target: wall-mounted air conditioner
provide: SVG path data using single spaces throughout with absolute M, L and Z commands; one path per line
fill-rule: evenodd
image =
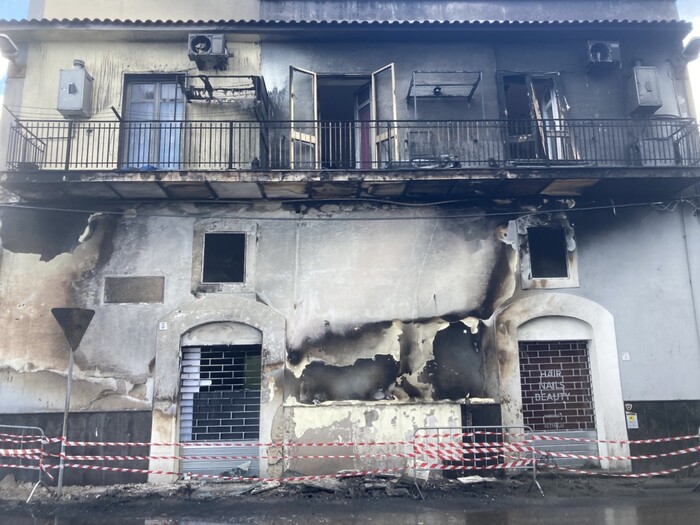
M 621 51 L 619 42 L 609 41 L 588 41 L 586 44 L 586 71 L 604 71 L 621 67 Z
M 229 55 L 226 45 L 225 35 L 221 34 L 190 34 L 188 37 L 188 56 L 190 60 L 194 61 L 200 70 L 213 69 L 222 70 L 226 69 Z

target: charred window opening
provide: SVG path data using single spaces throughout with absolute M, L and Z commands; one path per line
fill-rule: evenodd
M 568 257 L 565 232 L 563 228 L 549 228 L 539 227 L 537 228 L 527 228 L 527 234 L 531 267 L 531 272 L 532 278 L 567 278 L 569 274 L 567 261 Z
M 246 237 L 245 233 L 207 233 L 204 237 L 203 282 L 208 283 L 243 283 L 245 279 L 245 259 Z
M 556 76 L 549 74 L 516 74 L 501 76 L 502 111 L 508 123 L 507 128 L 508 154 L 512 161 L 530 161 L 539 159 L 564 160 L 570 158 L 571 150 L 568 140 L 568 134 L 562 123 L 563 111 L 559 98 Z
M 304 370 L 300 380 L 299 400 L 303 403 L 318 403 L 328 401 L 360 400 L 373 401 L 392 399 L 391 389 L 396 379 L 399 369 L 399 363 L 390 356 L 379 355 L 372 359 L 358 359 L 354 365 L 348 366 L 334 366 L 319 362 L 312 362 Z
M 484 382 L 483 355 L 479 350 L 480 338 L 477 334 L 473 334 L 467 326 L 458 321 L 452 324 L 445 329 L 438 331 L 433 342 L 434 360 L 430 362 L 426 368 L 434 373 L 428 378 L 433 385 L 434 394 L 436 399 L 462 399 L 468 397 L 479 397 L 482 393 Z

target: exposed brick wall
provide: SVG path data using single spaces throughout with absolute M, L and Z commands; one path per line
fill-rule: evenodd
M 587 341 L 548 341 L 544 342 L 519 342 L 520 367 L 524 424 L 531 427 L 536 431 L 588 430 L 595 429 L 592 391 Z

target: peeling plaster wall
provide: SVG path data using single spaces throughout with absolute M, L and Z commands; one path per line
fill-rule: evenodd
M 438 210 L 406 211 L 358 205 L 358 209 L 341 211 L 331 207 L 307 210 L 307 216 L 347 218 L 361 212 L 371 221 L 296 221 L 297 214 L 274 205 L 267 210 L 242 207 L 241 213 L 288 220 L 249 222 L 257 227 L 255 290 L 258 299 L 286 317 L 287 402 L 311 404 L 338 399 L 456 400 L 483 394 L 483 357 L 480 346 L 482 334 L 478 319 L 490 316 L 494 270 L 511 250 L 496 237 L 501 223 L 483 218 L 443 220 L 432 217 Z M 192 301 L 192 240 L 197 214 L 213 220 L 231 214 L 229 207 L 198 208 L 175 205 L 161 208 L 140 206 L 134 219 L 111 214 L 82 216 L 83 225 L 78 220 L 58 228 L 55 216 L 27 210 L 35 235 L 53 231 L 55 241 L 50 260 L 30 251 L 40 251 L 34 242 L 20 243 L 21 221 L 5 221 L 0 233 L 3 244 L 0 323 L 8 328 L 0 344 L 7 381 L 2 383 L 3 411 L 60 411 L 68 347 L 49 309 L 55 306 L 76 306 L 96 309 L 95 316 L 76 354 L 75 410 L 147 409 L 153 401 L 156 327 L 159 320 L 179 306 Z M 104 277 L 145 276 L 165 277 L 165 302 L 149 304 L 104 304 Z M 197 337 L 228 337 L 224 326 Z M 463 376 L 460 386 L 443 388 Z M 375 221 L 389 216 L 406 220 Z M 363 384 L 353 384 L 361 375 Z M 337 392 L 327 391 L 332 383 Z
M 517 422 L 517 382 L 503 370 L 516 369 L 503 363 L 498 329 L 512 338 L 517 326 L 494 326 L 493 314 L 514 300 L 536 301 L 547 315 L 557 315 L 557 298 L 581 296 L 610 310 L 617 330 L 606 329 L 606 338 L 616 338 L 621 352 L 630 351 L 632 361 L 619 361 L 625 398 L 683 399 L 698 396 L 693 375 L 700 365 L 694 331 L 679 211 L 567 212 L 576 232 L 580 286 L 557 293 L 549 290 L 520 291 L 514 246 L 509 245 L 504 221 L 485 217 L 443 219 L 446 210 L 393 208 L 363 204 L 307 207 L 302 211 L 282 205 L 136 206 L 136 216 L 92 215 L 57 229 L 55 217 L 30 211 L 36 235 L 52 230 L 57 236 L 51 259 L 36 252 L 41 246 L 29 241 L 23 246 L 19 221 L 4 219 L 0 233 L 2 243 L 0 324 L 7 327 L 0 343 L 2 412 L 24 413 L 61 411 L 67 354 L 66 341 L 48 310 L 65 305 L 94 308 L 97 312 L 76 355 L 73 409 L 81 411 L 154 410 L 153 436 L 176 439 L 179 351 L 183 333 L 185 344 L 227 342 L 243 323 L 263 333 L 263 405 L 261 433 L 273 440 L 289 435 L 307 437 L 303 426 L 324 415 L 316 435 L 330 437 L 378 406 L 377 422 L 406 405 L 418 419 L 428 417 L 435 405 L 452 407 L 438 420 L 453 422 L 454 411 L 467 397 L 490 397 L 503 404 L 507 422 Z M 192 295 L 192 242 L 198 221 L 229 221 L 234 215 L 256 232 L 254 293 Z M 104 277 L 159 275 L 165 278 L 165 302 L 152 304 L 103 304 Z M 691 271 L 697 277 L 698 263 L 693 250 L 700 237 L 699 221 L 686 209 Z M 384 429 L 368 415 L 367 432 L 382 431 L 397 437 L 403 427 Z M 275 334 L 265 330 L 263 318 L 275 313 Z M 176 319 L 166 333 L 157 330 L 159 320 Z M 603 410 L 614 412 L 621 400 L 606 399 Z M 600 358 L 608 361 L 607 345 L 596 343 Z M 253 303 L 266 313 L 248 320 Z M 656 240 L 652 251 L 648 236 Z
M 151 408 L 155 351 L 154 322 L 188 297 L 192 220 L 171 221 L 166 219 L 122 219 L 118 216 L 84 216 L 84 239 L 75 246 L 80 229 L 56 227 L 56 218 L 41 212 L 25 211 L 34 227 L 33 235 L 40 237 L 46 230 L 62 240 L 63 252 L 43 262 L 40 254 L 15 252 L 9 249 L 32 251 L 38 246 L 32 241 L 25 245 L 3 243 L 2 262 L 0 269 L 0 294 L 2 298 L 0 325 L 7 327 L 0 341 L 3 380 L 0 385 L 3 412 L 62 411 L 68 351 L 68 343 L 49 310 L 54 307 L 75 306 L 96 309 L 96 314 L 75 356 L 76 367 L 72 407 L 77 410 L 146 410 Z M 161 275 L 167 276 L 165 300 L 164 304 L 102 304 L 104 276 Z M 0 238 L 11 237 L 22 230 L 21 223 L 4 221 Z
M 461 425 L 460 406 L 452 403 L 418 404 L 413 403 L 397 404 L 376 403 L 371 405 L 343 404 L 319 407 L 290 406 L 284 408 L 284 434 L 286 442 L 313 443 L 326 441 L 329 437 L 347 443 L 411 441 L 416 429 L 424 427 L 452 427 Z M 412 460 L 401 458 L 367 458 L 361 459 L 308 460 L 300 459 L 287 461 L 284 468 L 310 475 L 348 469 L 355 470 L 412 467 Z M 294 455 L 338 455 L 338 447 L 297 447 Z M 376 448 L 356 446 L 343 447 L 343 455 L 362 454 L 376 454 Z M 405 446 L 393 445 L 386 448 L 386 453 L 405 454 L 409 452 Z

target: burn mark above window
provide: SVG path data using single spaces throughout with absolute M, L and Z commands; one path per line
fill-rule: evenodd
M 532 278 L 564 278 L 568 277 L 567 248 L 564 228 L 554 227 L 536 227 L 527 229 L 527 235 L 529 248 Z
M 203 271 L 202 276 L 204 283 L 243 283 L 245 279 L 245 255 L 246 233 L 205 233 L 204 240 Z

